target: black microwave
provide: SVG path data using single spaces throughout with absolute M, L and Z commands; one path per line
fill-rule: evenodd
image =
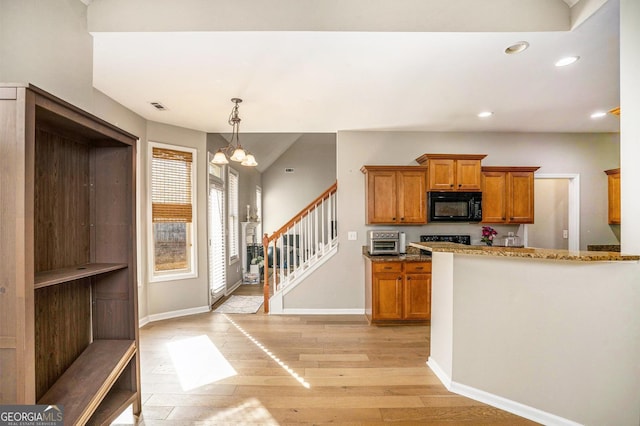
M 480 222 L 482 219 L 482 192 L 428 192 L 428 222 Z

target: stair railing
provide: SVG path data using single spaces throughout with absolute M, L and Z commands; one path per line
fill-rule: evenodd
M 264 258 L 264 312 L 269 313 L 269 295 L 282 289 L 300 273 L 306 270 L 337 243 L 337 213 L 336 204 L 337 186 L 336 182 L 285 224 L 271 235 L 264 234 L 263 240 Z

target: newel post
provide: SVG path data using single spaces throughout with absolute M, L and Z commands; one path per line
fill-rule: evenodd
M 269 241 L 268 234 L 265 233 L 263 236 L 263 260 L 264 269 L 263 267 L 264 274 L 263 293 L 264 301 L 263 306 L 265 315 L 269 313 L 269 294 L 270 296 L 269 287 L 269 272 L 268 251 Z

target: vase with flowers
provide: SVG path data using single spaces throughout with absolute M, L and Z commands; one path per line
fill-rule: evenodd
M 481 241 L 485 243 L 489 246 L 492 246 L 494 237 L 498 234 L 496 230 L 489 226 L 483 226 L 482 229 L 482 236 Z

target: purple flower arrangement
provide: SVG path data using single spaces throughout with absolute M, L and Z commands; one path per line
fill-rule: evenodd
M 482 229 L 482 236 L 481 241 L 486 243 L 489 246 L 491 246 L 493 242 L 494 237 L 498 234 L 496 230 L 489 226 L 483 226 Z

